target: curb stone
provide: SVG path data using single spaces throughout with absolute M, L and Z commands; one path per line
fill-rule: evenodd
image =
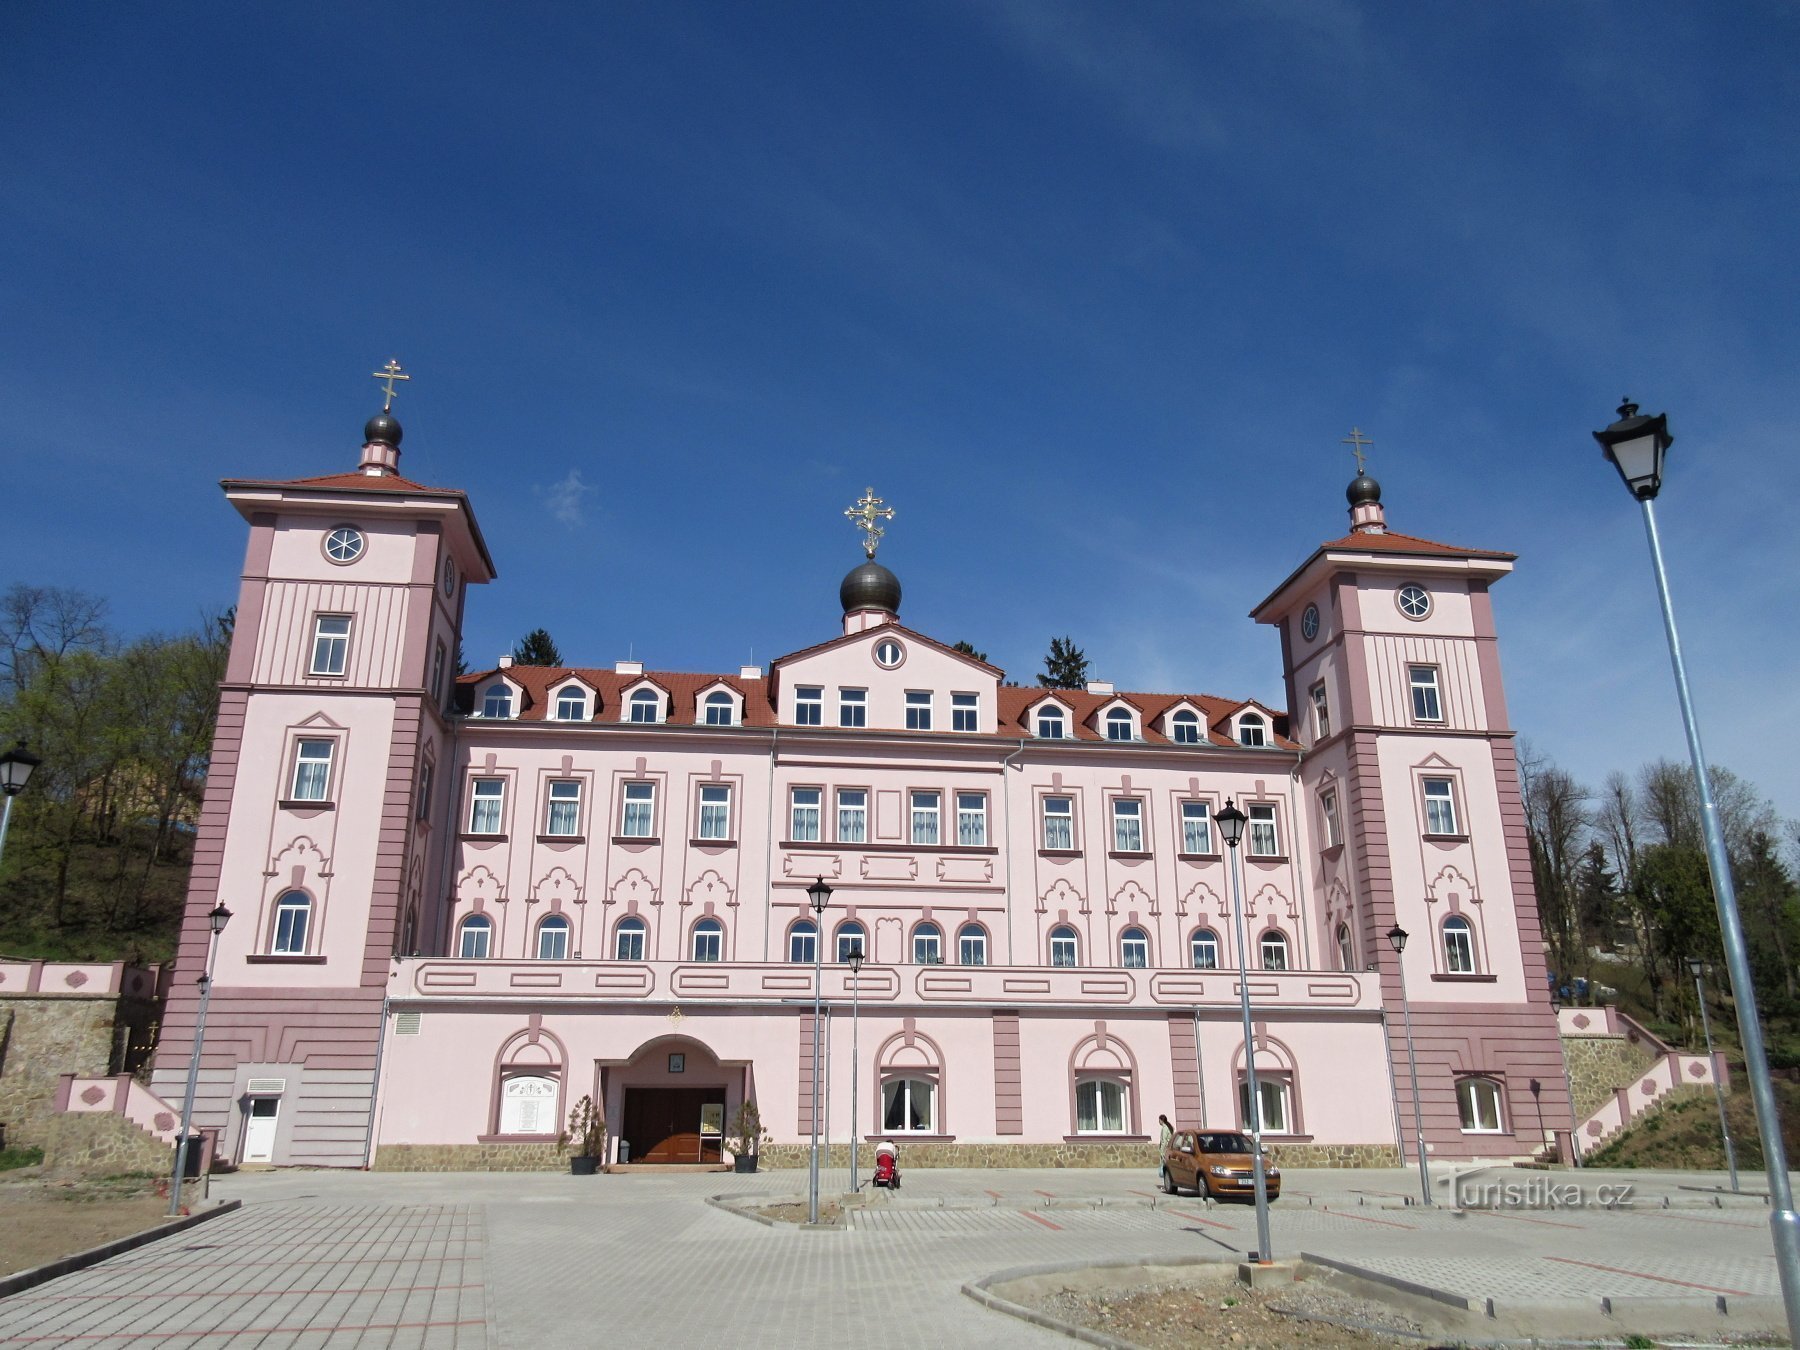
M 242 1201 L 233 1199 L 163 1224 L 5 1277 L 0 1279 L 0 1299 L 20 1293 L 59 1277 L 76 1272 L 116 1256 L 185 1230 L 240 1208 Z

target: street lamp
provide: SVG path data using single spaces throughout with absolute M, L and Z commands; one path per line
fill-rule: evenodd
M 832 894 L 832 888 L 820 876 L 806 891 L 815 916 L 814 1013 L 812 1044 L 812 1131 L 809 1170 L 809 1223 L 815 1225 L 819 1222 L 819 1154 L 821 1059 L 821 990 L 822 972 L 821 961 L 824 936 L 823 914 Z
M 13 748 L 0 755 L 0 792 L 4 793 L 4 808 L 0 812 L 0 856 L 2 856 L 14 798 L 22 791 L 35 768 L 42 763 L 42 758 L 28 751 L 25 740 L 20 739 Z
M 1733 1144 L 1729 1131 L 1722 1083 L 1718 1073 L 1718 1062 L 1715 1056 L 1702 983 L 1702 961 L 1697 958 L 1689 958 L 1687 963 L 1695 983 L 1697 999 L 1699 1003 L 1708 1058 L 1713 1074 L 1721 1127 L 1721 1131 L 1733 1192 L 1738 1194 L 1740 1186 Z
M 1272 1262 L 1267 1189 L 1262 1139 L 1262 1116 L 1259 1087 L 1255 1066 L 1255 1052 L 1249 989 L 1249 964 L 1237 851 L 1248 817 L 1228 798 L 1225 808 L 1215 813 L 1214 819 L 1230 852 L 1230 866 L 1236 921 L 1235 927 L 1238 952 L 1240 997 L 1243 1024 L 1248 1113 L 1254 1146 L 1252 1150 L 1258 1246 L 1251 1259 L 1264 1264 Z
M 1640 416 L 1636 404 L 1623 402 L 1619 420 L 1593 435 L 1642 509 L 1675 683 L 1699 799 L 1709 869 L 1738 1024 L 1770 1188 L 1771 1226 L 1790 1338 L 1800 1336 L 1800 1215 L 1795 1212 L 1786 1156 L 1731 870 L 1691 697 L 1670 596 L 1653 504 L 1660 489 L 1664 460 L 1673 440 L 1667 429 L 1666 415 Z
M 1414 1042 L 1402 955 L 1409 936 L 1404 929 L 1397 925 L 1388 931 L 1387 937 L 1396 954 L 1396 964 L 1401 992 L 1415 1122 L 1415 1134 L 1423 1202 L 1427 1207 L 1433 1204 L 1431 1193 L 1422 1118 L 1422 1112 Z
M 231 917 L 231 912 L 221 901 L 207 914 L 210 930 L 205 968 L 197 982 L 200 998 L 181 1121 L 170 1188 L 170 1216 L 179 1215 L 181 1191 L 185 1176 L 190 1131 L 208 1007 L 212 985 L 212 970 L 218 939 Z
M 852 1105 L 850 1151 L 852 1192 L 860 1192 L 860 1183 L 858 1177 L 858 1149 L 860 1125 L 858 1111 L 858 1093 L 860 1077 L 859 1054 L 859 1012 L 860 972 L 864 959 L 864 950 L 859 942 L 849 950 L 846 957 L 852 972 L 853 1020 L 852 1060 Z

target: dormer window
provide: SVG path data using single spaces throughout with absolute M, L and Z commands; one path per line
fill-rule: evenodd
M 1055 705 L 1045 705 L 1036 713 L 1036 736 L 1041 739 L 1063 739 L 1066 735 L 1066 723 L 1063 710 Z
M 704 723 L 709 726 L 728 726 L 735 725 L 737 721 L 735 701 L 730 693 L 722 690 L 715 690 L 705 696 L 703 705 L 704 713 Z
M 660 697 L 654 689 L 641 688 L 632 693 L 628 701 L 628 720 L 633 723 L 652 724 L 660 721 Z
M 481 717 L 489 719 L 506 719 L 513 717 L 513 694 L 511 688 L 503 682 L 497 682 L 486 689 L 483 699 Z
M 588 718 L 588 705 L 586 692 L 578 685 L 571 684 L 565 686 L 556 693 L 554 712 L 555 721 L 582 721 Z
M 1107 712 L 1104 721 L 1105 737 L 1111 741 L 1130 741 L 1135 739 L 1135 722 L 1130 710 L 1122 706 L 1115 706 Z
M 1174 714 L 1170 721 L 1171 739 L 1177 744 L 1198 744 L 1201 740 L 1199 718 L 1192 710 L 1183 709 Z
M 1238 721 L 1238 739 L 1240 744 L 1247 747 L 1261 747 L 1267 745 L 1267 723 L 1259 713 L 1249 712 L 1241 715 Z

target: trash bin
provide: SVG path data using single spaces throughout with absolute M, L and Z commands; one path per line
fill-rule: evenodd
M 205 1153 L 205 1136 L 199 1134 L 189 1135 L 187 1149 L 184 1160 L 184 1177 L 189 1179 L 198 1178 L 203 1174 Z
M 627 1164 L 630 1160 L 630 1142 L 624 1139 L 619 1139 L 617 1148 L 619 1164 Z

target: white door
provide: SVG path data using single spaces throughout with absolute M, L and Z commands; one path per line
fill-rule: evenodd
M 251 1100 L 249 1117 L 246 1126 L 243 1160 L 247 1162 L 271 1162 L 274 1152 L 280 1097 L 258 1097 Z

